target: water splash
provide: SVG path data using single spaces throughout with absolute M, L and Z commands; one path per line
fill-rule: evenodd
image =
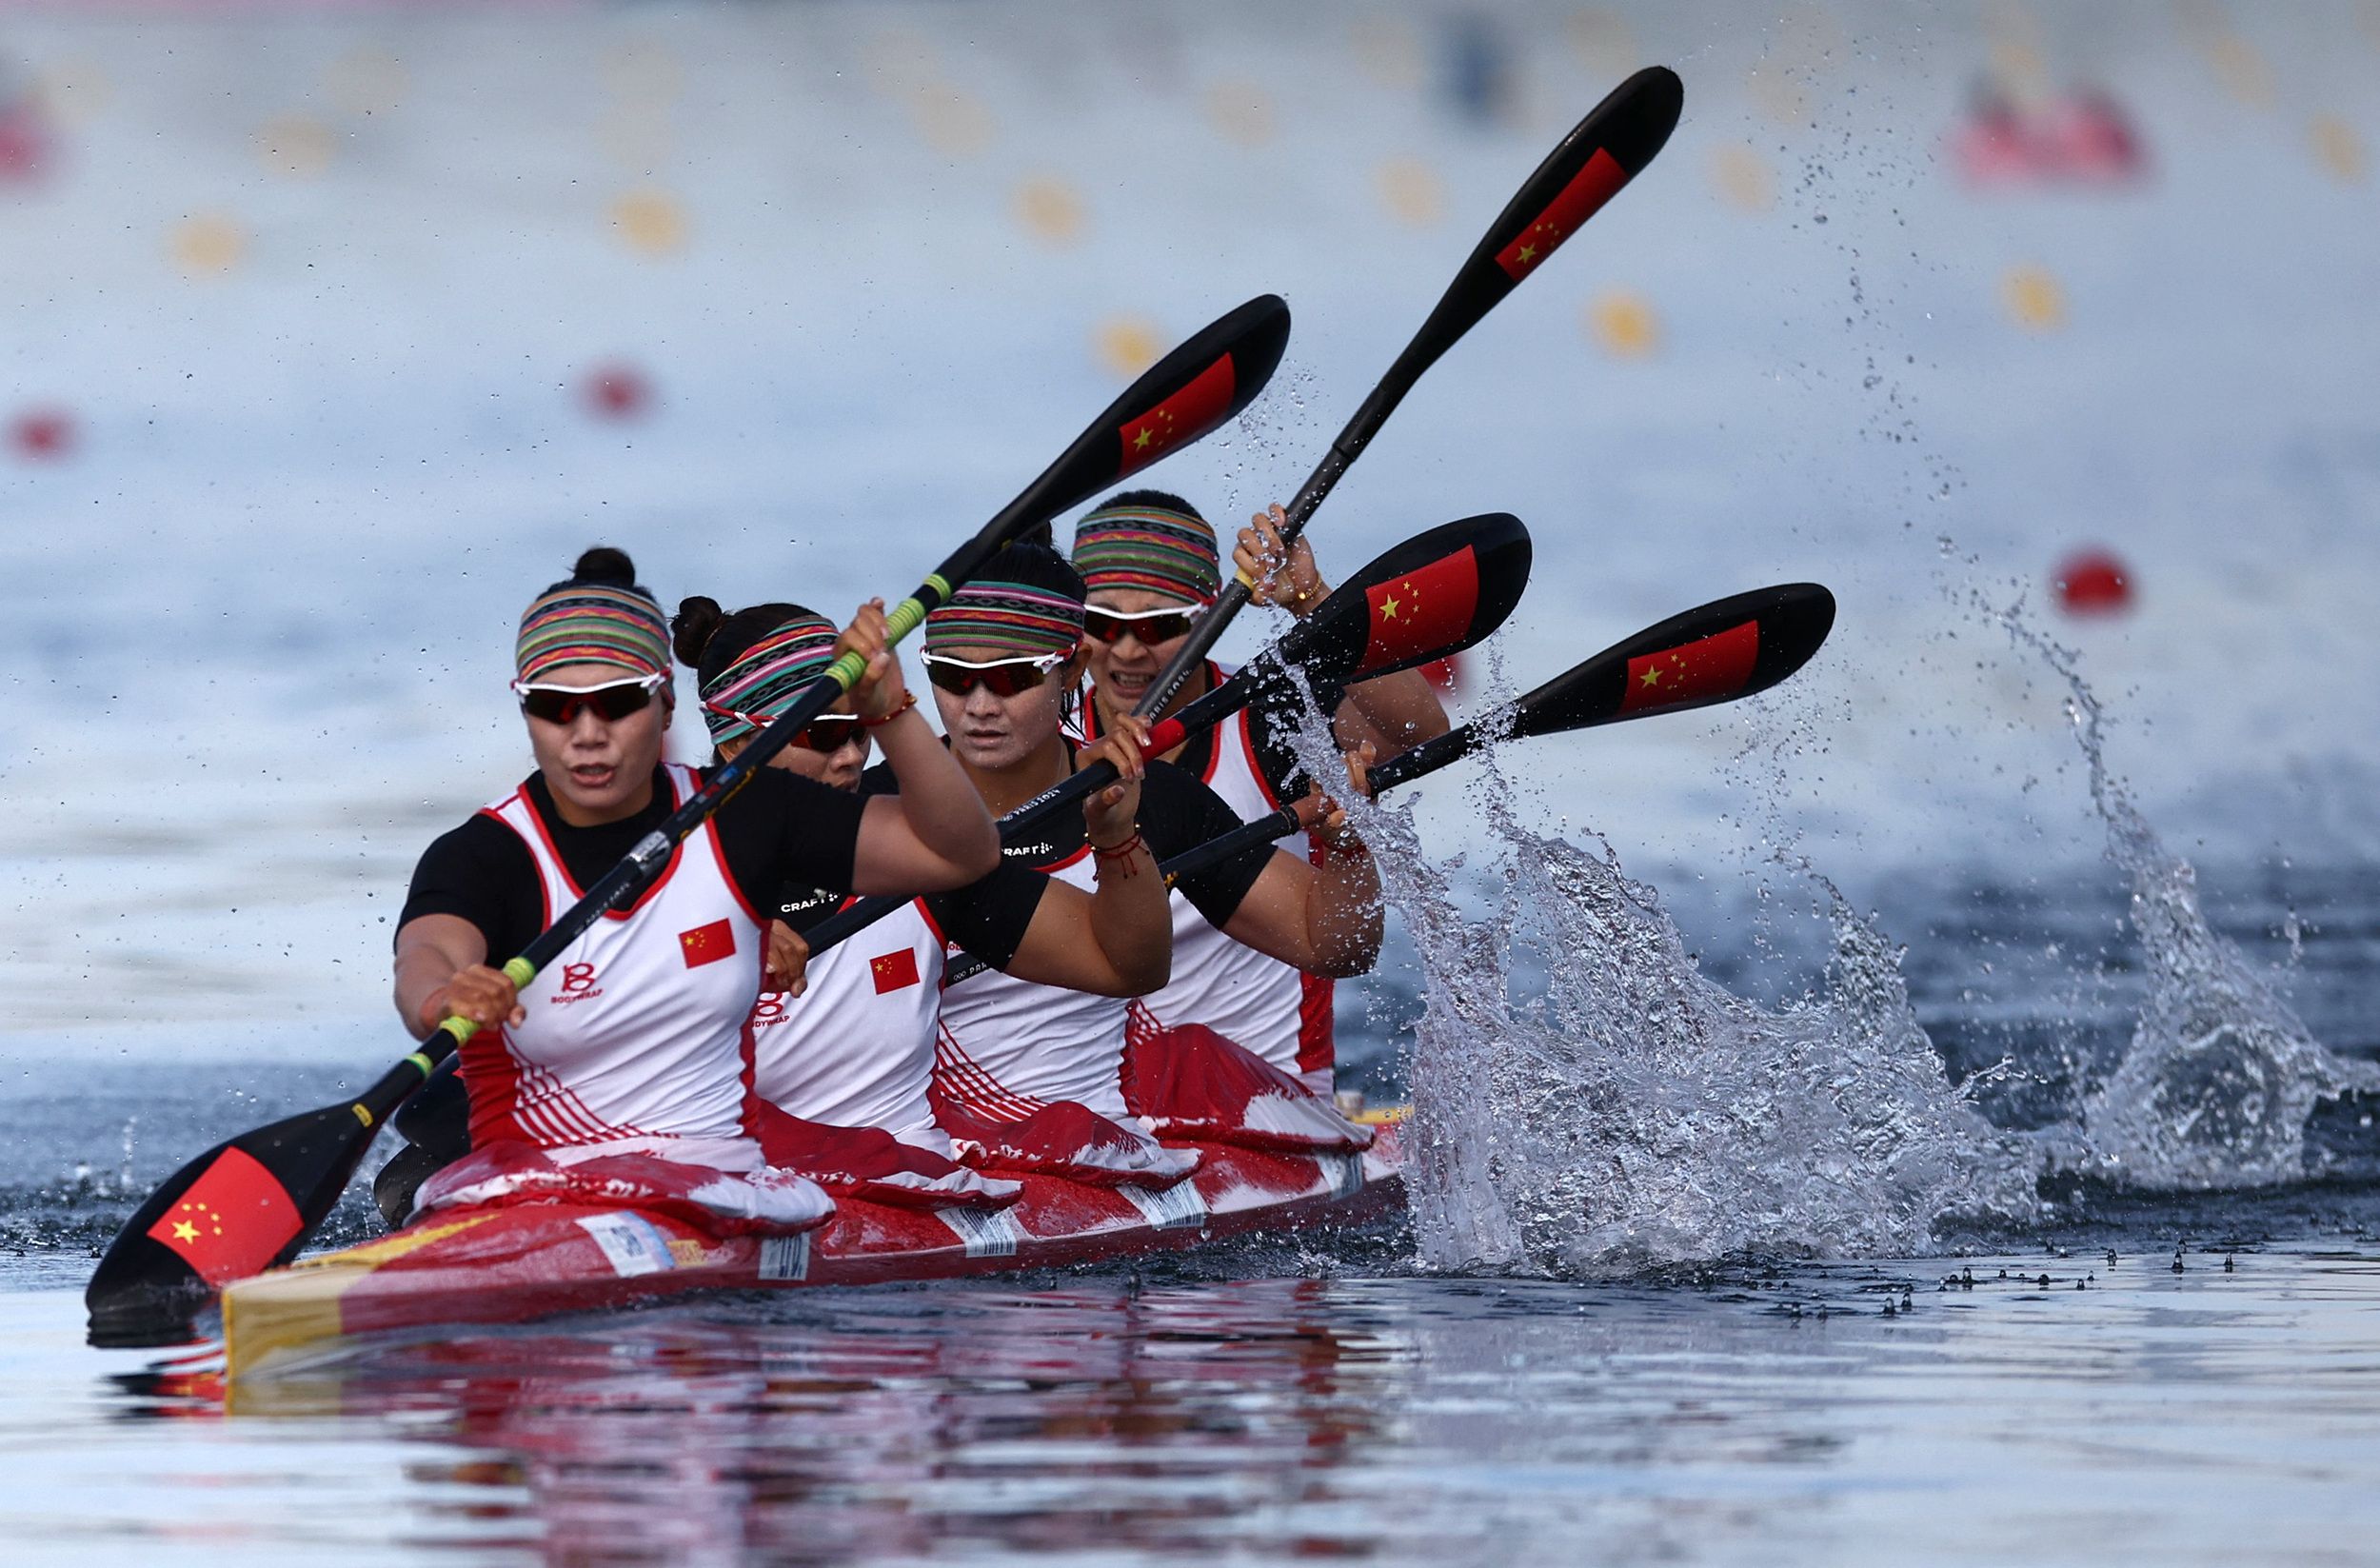
M 2092 1173 L 2133 1186 L 2163 1190 L 2271 1185 L 2305 1178 L 2305 1128 L 2317 1103 L 2350 1090 L 2380 1091 L 2380 1067 L 2341 1059 L 2322 1046 L 2240 949 L 2212 931 L 2201 908 L 2194 867 L 2169 851 L 2106 764 L 2102 705 L 2079 674 L 2077 653 L 2051 642 L 2028 624 L 2021 602 L 1992 614 L 2016 644 L 2041 659 L 2068 686 L 2067 710 L 2089 768 L 2091 799 L 2107 830 L 2107 856 L 2131 881 L 2130 916 L 2142 945 L 2148 986 L 2136 1026 L 2119 1064 L 2080 1106 L 2079 1153 Z
M 1408 921 L 1423 971 L 1423 1013 L 1413 1037 L 1409 1075 L 1415 1104 L 1407 1188 L 1423 1261 L 1433 1266 L 1541 1269 L 1570 1275 L 1616 1275 L 1737 1255 L 1909 1255 L 1934 1249 L 1947 1221 L 2020 1223 L 2035 1215 L 2033 1151 L 1990 1126 L 1953 1087 L 1911 1008 L 1894 954 L 1825 882 L 1836 942 L 1827 994 L 1773 1011 L 1734 995 L 1702 975 L 1652 886 L 1628 878 L 1606 844 L 1593 851 L 1524 828 L 1508 781 L 1492 766 L 1477 797 L 1496 846 L 1489 910 L 1465 909 L 1456 881 L 1465 863 L 1430 863 L 1404 811 L 1361 809 L 1389 899 Z

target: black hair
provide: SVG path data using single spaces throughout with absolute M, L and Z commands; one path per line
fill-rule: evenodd
M 658 605 L 658 600 L 651 590 L 636 581 L 637 571 L 632 560 L 624 550 L 609 546 L 597 546 L 585 550 L 574 564 L 571 576 L 549 586 L 545 591 L 550 592 L 576 586 L 593 585 L 626 589 Z
M 1120 506 L 1160 508 L 1181 513 L 1202 522 L 1206 521 L 1194 506 L 1179 495 L 1153 488 L 1137 488 L 1119 492 L 1101 501 L 1095 510 Z
M 680 661 L 696 670 L 700 682 L 707 684 L 736 659 L 794 618 L 816 614 L 804 606 L 788 603 L 768 603 L 727 613 L 715 599 L 698 595 L 684 599 L 671 622 L 673 650 Z

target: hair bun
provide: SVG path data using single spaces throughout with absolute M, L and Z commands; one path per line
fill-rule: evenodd
M 573 567 L 572 582 L 629 588 L 636 587 L 636 570 L 630 557 L 624 551 L 612 546 L 599 546 L 586 550 L 578 559 Z
M 713 598 L 698 595 L 684 599 L 672 620 L 673 651 L 683 664 L 700 668 L 704 650 L 725 620 L 723 606 Z

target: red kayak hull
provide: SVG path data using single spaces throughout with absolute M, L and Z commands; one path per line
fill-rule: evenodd
M 1196 1174 L 1170 1190 L 1111 1189 L 1035 1176 L 1013 1206 L 997 1211 L 912 1209 L 847 1199 L 822 1227 L 791 1237 L 715 1237 L 669 1215 L 587 1205 L 530 1204 L 438 1213 L 378 1241 L 310 1258 L 225 1288 L 222 1302 L 228 1377 L 238 1379 L 337 1352 L 353 1340 L 463 1324 L 515 1323 L 564 1313 L 614 1309 L 692 1293 L 936 1280 L 1102 1260 L 1186 1247 L 1224 1236 L 1361 1223 L 1400 1206 L 1403 1193 L 1391 1135 L 1365 1155 L 1284 1155 L 1203 1143 Z

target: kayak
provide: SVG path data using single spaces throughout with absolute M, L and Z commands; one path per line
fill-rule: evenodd
M 913 1208 L 845 1198 L 823 1225 L 792 1234 L 715 1236 L 671 1214 L 576 1203 L 537 1203 L 440 1211 L 372 1241 L 312 1256 L 225 1287 L 220 1295 L 226 1378 L 238 1380 L 342 1353 L 361 1341 L 471 1324 L 511 1324 L 565 1313 L 618 1309 L 692 1293 L 941 1280 L 1025 1268 L 1100 1261 L 1190 1246 L 1225 1236 L 1362 1223 L 1402 1204 L 1402 1185 L 1394 1125 L 1382 1125 L 1372 1148 L 1361 1153 L 1279 1154 L 1206 1141 L 1177 1144 L 1201 1152 L 1196 1172 L 1168 1188 L 1102 1187 L 1047 1177 L 1021 1177 L 1022 1193 L 1006 1208 Z

